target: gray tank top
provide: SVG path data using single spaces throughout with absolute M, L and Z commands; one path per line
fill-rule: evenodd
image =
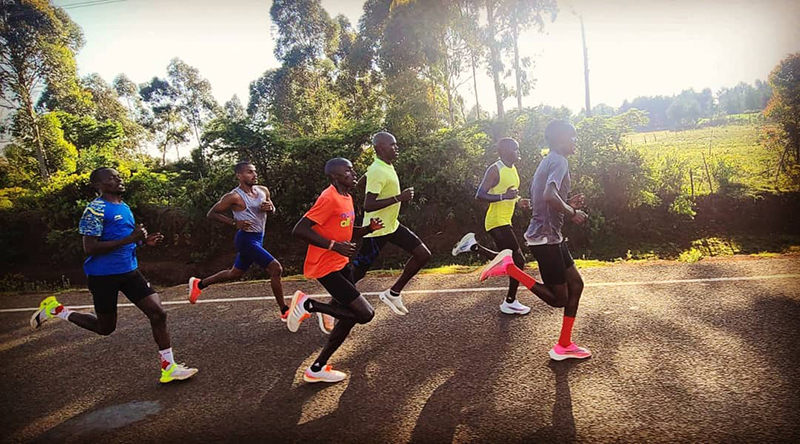
M 248 232 L 263 233 L 265 228 L 267 213 L 260 211 L 260 204 L 266 200 L 266 196 L 264 192 L 257 188 L 252 188 L 258 196 L 256 199 L 250 196 L 240 188 L 236 187 L 233 191 L 237 192 L 242 198 L 245 204 L 245 209 L 242 211 L 233 210 L 233 216 L 235 221 L 250 221 L 252 225 L 250 229 L 243 230 Z

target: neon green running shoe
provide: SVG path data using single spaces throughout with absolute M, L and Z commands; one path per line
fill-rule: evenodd
M 171 382 L 175 380 L 185 380 L 190 378 L 195 375 L 199 369 L 186 367 L 184 364 L 173 364 L 166 368 L 167 369 L 162 369 L 161 373 L 160 382 L 163 383 L 167 383 Z
M 30 326 L 35 329 L 40 327 L 44 322 L 55 317 L 55 310 L 62 305 L 54 296 L 50 296 L 41 301 L 39 308 L 34 312 L 30 319 Z

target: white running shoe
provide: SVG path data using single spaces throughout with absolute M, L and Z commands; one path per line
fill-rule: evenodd
M 296 332 L 299 328 L 300 324 L 306 319 L 310 318 L 311 314 L 305 309 L 304 304 L 308 297 L 306 294 L 298 290 L 294 294 L 290 304 L 287 319 L 287 327 L 292 332 Z
M 505 299 L 500 306 L 500 311 L 505 314 L 514 315 L 527 315 L 530 311 L 530 307 L 526 306 L 522 304 L 517 300 L 512 303 L 508 303 Z
M 325 334 L 330 334 L 335 326 L 335 318 L 327 314 L 322 314 L 324 313 L 317 312 L 318 323 L 321 331 Z
M 310 367 L 305 371 L 303 377 L 304 381 L 309 383 L 324 382 L 333 383 L 341 381 L 347 377 L 346 373 L 333 369 L 331 365 L 327 365 L 317 372 L 312 371 Z
M 162 383 L 168 383 L 175 380 L 185 380 L 190 378 L 195 375 L 199 369 L 186 367 L 185 364 L 179 364 L 175 363 L 166 368 L 161 370 L 161 376 L 159 381 Z
M 452 251 L 452 255 L 456 256 L 459 254 L 471 251 L 471 247 L 477 244 L 474 233 L 468 233 L 463 236 L 461 240 L 453 247 Z
M 394 313 L 400 315 L 404 315 L 408 313 L 408 311 L 403 304 L 402 296 L 391 296 L 389 288 L 379 294 L 379 299 L 391 308 Z

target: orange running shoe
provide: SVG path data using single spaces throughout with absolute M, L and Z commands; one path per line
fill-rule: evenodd
M 201 280 L 200 278 L 191 277 L 188 282 L 189 288 L 189 301 L 191 304 L 195 304 L 197 300 L 201 295 L 202 291 L 198 286 Z

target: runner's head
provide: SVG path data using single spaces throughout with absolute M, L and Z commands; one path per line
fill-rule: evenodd
M 252 163 L 245 161 L 236 164 L 234 168 L 237 178 L 239 181 L 240 185 L 244 185 L 251 186 L 257 184 L 257 173 L 255 167 Z
M 333 184 L 339 188 L 349 190 L 355 187 L 357 183 L 357 177 L 352 164 L 348 159 L 342 158 L 332 158 L 325 164 L 325 173 L 330 177 Z
M 497 142 L 497 151 L 499 156 L 503 163 L 510 166 L 516 164 L 520 160 L 519 145 L 513 138 L 504 138 Z
M 373 136 L 372 143 L 378 157 L 382 160 L 388 163 L 392 163 L 399 156 L 399 148 L 395 138 L 391 133 L 385 132 L 378 132 Z
M 545 139 L 549 148 L 563 155 L 569 155 L 574 154 L 577 142 L 577 135 L 575 127 L 566 120 L 554 120 L 549 123 L 545 130 Z
M 106 167 L 101 167 L 91 172 L 89 179 L 91 185 L 101 194 L 121 195 L 125 191 L 124 182 L 120 176 L 119 172 L 112 168 Z

